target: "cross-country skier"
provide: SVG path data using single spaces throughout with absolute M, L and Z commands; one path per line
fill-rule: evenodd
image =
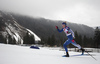
M 63 45 L 64 49 L 65 47 L 66 55 L 64 56 L 69 57 L 69 55 L 68 50 L 66 46 L 70 44 L 70 43 L 75 46 L 79 48 L 81 51 L 82 49 L 82 56 L 84 53 L 85 49 L 83 49 L 80 45 L 76 43 L 74 39 L 75 39 L 74 32 L 67 26 L 66 22 L 63 22 L 62 25 L 62 29 L 60 31 L 57 25 L 56 28 L 58 31 L 59 32 L 60 32 L 64 31 L 66 35 L 68 38 L 68 39 Z

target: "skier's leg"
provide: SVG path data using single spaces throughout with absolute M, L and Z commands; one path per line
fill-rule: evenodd
M 81 46 L 74 41 L 76 40 L 72 40 L 72 43 L 70 44 L 74 45 L 74 46 L 79 48 L 80 50 L 81 48 Z
M 85 49 L 81 48 L 80 50 L 82 50 L 82 55 L 84 55 Z
M 68 48 L 67 50 L 67 45 L 71 43 L 71 40 L 69 38 L 63 45 L 63 46 L 65 49 L 66 53 L 66 57 L 69 57 Z
M 67 45 L 69 45 L 71 43 L 69 38 L 63 45 L 63 47 L 64 47 L 66 52 L 68 52 Z
M 68 39 L 63 45 L 63 46 L 65 49 L 65 50 L 67 54 L 68 50 L 66 46 L 72 42 L 71 40 L 73 39 L 72 35 L 67 36 L 68 38 Z
M 85 50 L 86 49 L 83 49 L 80 45 L 75 42 L 75 40 L 72 40 L 71 44 L 77 47 L 81 50 L 82 50 L 82 56 L 84 54 Z

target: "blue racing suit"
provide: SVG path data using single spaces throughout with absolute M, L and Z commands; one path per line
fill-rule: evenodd
M 81 48 L 81 46 L 75 42 L 74 38 L 73 40 L 74 36 L 74 32 L 67 26 L 66 27 L 61 29 L 62 30 L 57 29 L 59 33 L 60 32 L 64 31 L 67 37 L 68 37 L 68 41 L 67 39 L 63 45 L 65 49 L 66 52 L 68 52 L 68 50 L 66 46 L 70 44 L 70 43 L 75 46 L 79 48 L 80 50 Z

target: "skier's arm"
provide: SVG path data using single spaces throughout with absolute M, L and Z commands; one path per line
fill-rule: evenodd
M 70 31 L 73 37 L 74 38 L 75 38 L 74 33 L 71 29 L 69 29 L 69 33 Z
M 61 30 L 57 29 L 60 34 L 63 30 L 63 27 Z
M 60 33 L 63 31 L 63 27 L 60 31 L 57 25 L 56 27 L 57 31 Z

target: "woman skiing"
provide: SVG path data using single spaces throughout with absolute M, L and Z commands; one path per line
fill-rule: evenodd
M 62 29 L 60 31 L 57 25 L 56 28 L 58 31 L 59 32 L 60 32 L 64 31 L 66 35 L 68 38 L 68 39 L 63 45 L 64 49 L 65 47 L 66 55 L 64 56 L 69 57 L 69 55 L 68 50 L 66 46 L 70 44 L 70 43 L 75 46 L 79 48 L 81 51 L 82 49 L 82 55 L 83 55 L 85 50 L 79 45 L 76 43 L 74 39 L 75 39 L 74 32 L 67 26 L 66 22 L 63 22 L 62 25 Z

